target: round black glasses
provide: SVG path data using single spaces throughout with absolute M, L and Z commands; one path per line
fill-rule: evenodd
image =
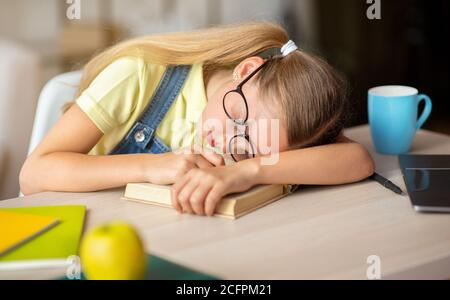
M 235 89 L 227 92 L 223 98 L 223 108 L 227 117 L 233 121 L 237 125 L 245 127 L 245 132 L 234 135 L 229 141 L 228 148 L 233 159 L 236 162 L 255 157 L 255 149 L 250 139 L 248 132 L 248 125 L 247 123 L 249 114 L 248 103 L 242 89 L 245 84 L 266 65 L 267 60 L 245 78 Z

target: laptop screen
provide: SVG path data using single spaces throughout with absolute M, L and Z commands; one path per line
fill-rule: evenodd
M 423 211 L 450 212 L 450 155 L 400 155 L 399 158 L 401 168 L 409 196 L 416 210 Z

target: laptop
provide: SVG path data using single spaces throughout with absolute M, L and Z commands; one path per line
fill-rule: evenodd
M 399 161 L 402 173 L 410 199 L 415 210 L 421 212 L 450 212 L 450 155 L 399 155 Z

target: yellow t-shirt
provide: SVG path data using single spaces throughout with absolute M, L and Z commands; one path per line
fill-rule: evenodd
M 104 69 L 92 82 L 76 101 L 79 106 L 104 134 L 98 142 L 88 154 L 95 155 L 106 155 L 121 141 L 139 118 L 149 104 L 165 71 L 165 66 L 151 63 L 142 58 L 126 57 L 117 60 Z M 194 142 L 197 122 L 207 102 L 203 78 L 203 69 L 201 64 L 194 64 L 190 71 L 182 89 L 156 131 L 156 135 L 173 150 L 190 145 Z

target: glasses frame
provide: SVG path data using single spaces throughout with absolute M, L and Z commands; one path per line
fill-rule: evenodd
M 247 124 L 249 112 L 248 103 L 246 98 L 241 88 L 253 77 L 267 64 L 267 60 L 262 64 L 250 74 L 234 89 L 229 91 L 224 95 L 223 100 L 223 107 L 224 111 L 228 118 L 238 125 L 248 127 Z M 240 95 L 244 102 L 246 110 L 245 117 L 243 120 L 239 119 L 234 119 L 229 113 L 226 109 L 225 102 L 226 96 L 231 93 L 237 93 Z M 252 149 L 252 158 L 256 157 L 255 156 L 255 149 L 252 143 L 248 134 L 247 133 L 235 134 L 229 141 L 228 144 L 228 149 L 232 149 L 231 145 L 235 138 L 242 137 L 246 139 Z M 232 153 L 231 152 L 232 157 L 235 162 L 239 162 Z

